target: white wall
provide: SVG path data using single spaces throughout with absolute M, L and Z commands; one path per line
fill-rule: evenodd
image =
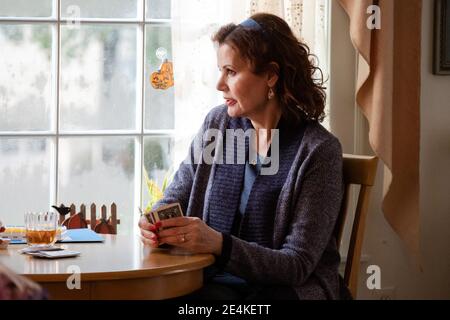
M 354 133 L 355 93 L 356 56 L 354 48 L 350 40 L 349 33 L 349 20 L 347 15 L 339 4 L 337 0 L 331 0 L 330 35 L 330 84 L 329 96 L 330 108 L 330 114 L 329 118 L 331 131 L 338 137 L 341 143 L 344 153 L 354 153 L 354 141 L 353 137 Z
M 373 191 L 366 231 L 366 235 L 363 248 L 363 253 L 369 256 L 368 262 L 363 264 L 360 274 L 358 298 L 367 299 L 378 299 L 383 294 L 395 299 L 450 299 L 450 194 L 449 190 L 450 174 L 450 76 L 436 76 L 432 74 L 433 36 L 433 1 L 423 0 L 422 42 L 422 78 L 421 101 L 421 163 L 420 167 L 421 183 L 421 236 L 422 262 L 423 272 L 419 271 L 410 260 L 403 245 L 384 218 L 381 209 L 382 166 L 380 164 L 376 182 L 376 186 Z M 368 264 L 375 264 L 381 266 L 381 282 L 382 288 L 389 289 L 384 292 L 369 291 L 366 286 L 367 275 L 365 271 Z M 371 154 L 370 147 L 366 146 L 367 154 Z

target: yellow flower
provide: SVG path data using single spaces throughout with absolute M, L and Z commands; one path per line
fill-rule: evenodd
M 148 203 L 146 207 L 146 212 L 150 211 L 154 204 L 158 201 L 163 198 L 163 195 L 165 190 L 168 185 L 171 178 L 169 175 L 170 171 L 167 172 L 163 181 L 162 187 L 160 189 L 157 184 L 153 179 L 149 179 L 147 172 L 143 167 L 144 177 L 146 182 L 149 199 Z

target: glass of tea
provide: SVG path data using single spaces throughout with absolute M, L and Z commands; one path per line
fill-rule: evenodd
M 25 231 L 27 244 L 30 246 L 52 246 L 56 241 L 57 237 L 58 219 L 58 215 L 53 212 L 31 212 L 25 214 Z

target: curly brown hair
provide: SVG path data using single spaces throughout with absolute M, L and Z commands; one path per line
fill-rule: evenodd
M 231 23 L 221 27 L 212 37 L 212 41 L 220 45 L 227 44 L 236 49 L 250 64 L 253 73 L 260 74 L 271 70 L 276 72 L 279 77 L 274 91 L 281 103 L 283 116 L 287 119 L 295 119 L 298 123 L 302 120 L 322 122 L 325 116 L 324 110 L 326 97 L 322 70 L 315 65 L 316 57 L 311 52 L 307 45 L 296 38 L 289 26 L 284 20 L 275 15 L 264 13 L 258 13 L 249 17 L 257 22 L 261 28 L 252 28 Z M 280 68 L 274 68 L 274 64 L 270 62 L 276 62 Z

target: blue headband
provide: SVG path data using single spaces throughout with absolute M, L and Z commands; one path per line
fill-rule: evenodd
M 249 18 L 250 19 L 247 19 L 241 23 L 240 24 L 242 27 L 247 28 L 254 29 L 258 30 L 263 31 L 263 29 L 260 24 L 253 19 Z

